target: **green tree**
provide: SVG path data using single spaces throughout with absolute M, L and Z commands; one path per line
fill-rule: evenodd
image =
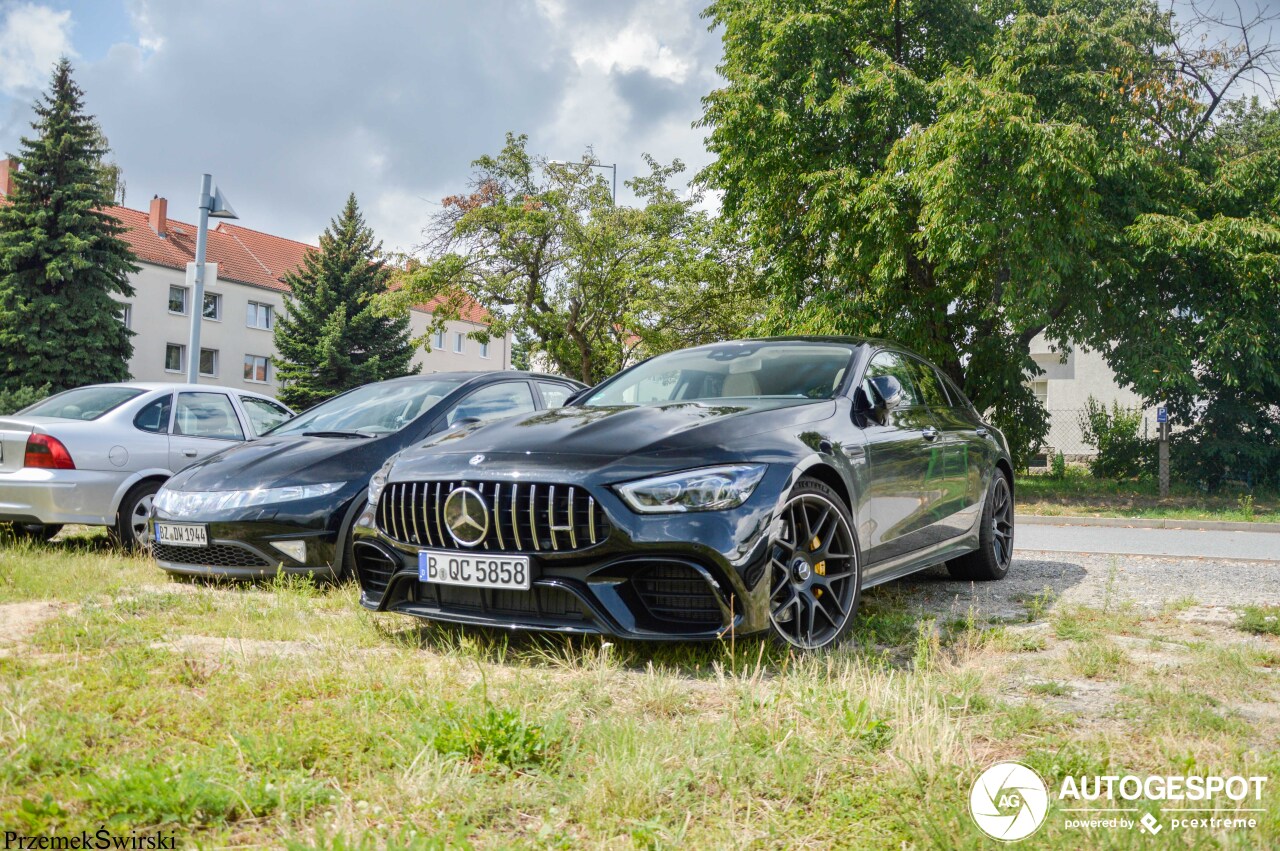
M 589 150 L 578 163 L 555 163 L 528 153 L 525 136 L 509 135 L 501 153 L 475 160 L 470 193 L 448 196 L 428 229 L 424 263 L 405 277 L 405 285 L 388 299 L 389 310 L 444 294 L 466 292 L 488 309 L 494 318 L 488 334 L 514 332 L 528 340 L 528 351 L 542 353 L 556 370 L 589 383 L 598 382 L 637 357 L 739 333 L 753 317 L 745 253 L 707 212 L 698 209 L 699 196 L 683 197 L 669 184 L 684 168 L 678 161 L 665 166 L 647 157 L 650 173 L 626 182 L 641 203 L 636 207 L 615 206 L 607 182 L 591 169 L 595 162 Z
M 1006 431 L 1020 460 L 1042 441 L 1048 419 L 1026 383 L 1039 371 L 1028 350 L 1039 333 L 1063 347 L 1080 344 L 1103 351 L 1127 380 L 1153 365 L 1150 356 L 1120 355 L 1117 340 L 1149 354 L 1159 348 L 1163 316 L 1121 307 L 1143 294 L 1148 307 L 1191 280 L 1170 281 L 1167 266 L 1147 255 L 1162 216 L 1185 221 L 1205 173 L 1196 165 L 1233 76 L 1213 73 L 1234 62 L 1237 70 L 1260 58 L 1258 50 L 1193 52 L 1179 47 L 1171 16 L 1142 0 L 717 0 L 706 14 L 724 29 L 723 87 L 706 97 L 704 121 L 715 158 L 701 178 L 724 193 L 723 214 L 747 233 L 773 305 L 766 330 L 887 336 L 900 340 L 934 360 Z M 1231 250 L 1220 242 L 1219 261 Z
M 115 185 L 107 177 L 105 140 L 93 118 L 83 112 L 83 91 L 73 82 L 71 64 L 63 58 L 54 69 L 50 89 L 35 106 L 34 137 L 22 139 L 10 202 L 0 207 L 0 391 L 47 385 L 52 393 L 88 383 L 126 380 L 132 351 L 131 332 L 124 327 L 122 305 L 111 296 L 133 296 L 129 275 L 138 270 L 132 250 L 121 237 L 124 227 L 104 210 L 112 204 Z
M 280 400 L 298 409 L 307 408 L 358 385 L 413 374 L 408 310 L 387 316 L 373 310 L 373 298 L 386 293 L 391 274 L 380 258 L 381 246 L 363 218 L 353 193 L 342 210 L 320 237 L 320 250 L 308 253 L 300 270 L 285 276 L 291 291 L 285 298 L 285 315 L 276 321 L 277 374 L 282 383 Z

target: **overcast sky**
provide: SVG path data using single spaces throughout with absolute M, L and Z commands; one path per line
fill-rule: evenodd
M 642 153 L 685 160 L 691 174 L 707 162 L 702 130 L 690 126 L 701 114 L 700 98 L 715 86 L 720 41 L 699 16 L 705 0 L 475 0 L 270 3 L 240 0 L 194 3 L 139 0 L 0 0 L 0 151 L 17 151 L 19 137 L 29 132 L 31 102 L 47 85 L 51 67 L 60 55 L 70 55 L 90 113 L 97 116 L 125 173 L 128 206 L 144 210 L 155 193 L 170 199 L 170 216 L 193 221 L 201 172 L 209 171 L 248 227 L 312 242 L 353 190 L 386 248 L 410 248 L 441 198 L 464 188 L 473 158 L 499 150 L 507 130 L 530 134 L 530 150 L 553 158 L 576 159 L 591 145 L 602 162 L 618 162 L 620 202 L 629 196 L 621 183 L 643 166 Z

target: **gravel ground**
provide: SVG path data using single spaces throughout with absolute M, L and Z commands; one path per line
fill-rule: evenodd
M 1130 601 L 1142 609 L 1159 610 L 1169 603 L 1193 600 L 1197 610 L 1226 610 L 1243 605 L 1280 605 L 1280 562 L 1223 561 L 1191 557 L 1126 556 L 1099 554 L 1073 554 L 1019 550 L 1006 580 L 987 583 L 952 582 L 945 568 L 936 567 L 878 588 L 869 593 L 902 594 L 906 603 L 934 612 L 964 616 L 973 605 L 978 615 L 986 617 L 1020 617 L 1026 613 L 1028 601 L 1050 588 L 1054 604 L 1081 604 L 1100 607 L 1106 599 L 1115 602 Z

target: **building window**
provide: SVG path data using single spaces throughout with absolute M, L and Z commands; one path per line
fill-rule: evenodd
M 445 346 L 445 331 L 439 330 L 434 334 L 434 339 L 431 347 L 436 350 L 444 350 Z
M 185 372 L 185 363 L 186 345 L 168 343 L 166 346 L 165 363 L 165 370 L 168 372 L 175 372 L 180 373 Z
M 453 351 L 456 353 L 462 353 L 464 350 L 464 334 L 460 332 L 456 332 L 454 335 L 454 346 Z
M 271 330 L 273 323 L 273 306 L 268 304 L 251 301 L 248 304 L 247 323 L 248 327 L 264 330 Z
M 203 376 L 216 377 L 218 373 L 218 351 L 216 350 L 202 348 L 200 352 L 199 373 Z
M 123 325 L 128 329 L 132 329 L 132 305 L 128 303 L 123 304 L 122 317 L 121 317 Z
M 170 313 L 185 315 L 187 314 L 187 306 L 188 288 L 179 286 L 170 286 L 169 293 L 168 309 Z
M 1038 402 L 1044 407 L 1047 403 L 1047 380 L 1038 380 L 1030 382 L 1031 388 Z
M 203 298 L 203 318 L 216 321 L 220 321 L 222 317 L 222 297 L 220 294 L 204 293 Z
M 250 355 L 246 355 L 244 361 L 244 380 L 259 383 L 266 383 L 268 379 L 268 364 L 269 358 L 265 356 Z
M 485 359 L 489 358 L 489 352 L 490 344 L 487 342 L 483 342 L 479 343 L 480 357 L 485 358 Z

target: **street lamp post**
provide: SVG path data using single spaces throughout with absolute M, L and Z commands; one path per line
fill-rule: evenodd
M 608 169 L 612 171 L 612 202 L 616 207 L 617 179 L 617 164 L 581 163 L 572 163 L 567 161 L 557 160 L 551 160 L 551 164 L 564 166 L 575 165 L 585 165 L 591 168 Z
M 187 379 L 190 384 L 198 383 L 199 373 L 201 325 L 203 317 L 203 299 L 208 223 L 209 217 L 234 219 L 239 218 L 218 189 L 213 186 L 211 174 L 203 174 L 201 186 L 198 224 L 193 275 L 193 302 L 191 306 L 191 323 L 188 350 Z

